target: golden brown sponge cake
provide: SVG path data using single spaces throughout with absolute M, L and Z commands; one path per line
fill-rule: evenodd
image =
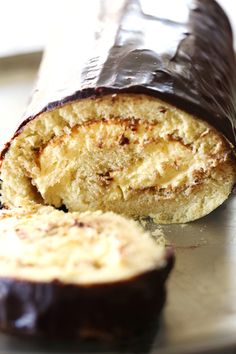
M 133 217 L 151 216 L 159 223 L 174 223 L 191 221 L 209 213 L 225 201 L 230 193 L 235 182 L 236 109 L 234 100 L 236 69 L 230 24 L 223 11 L 215 1 L 183 0 L 169 4 L 173 10 L 170 14 L 161 7 L 150 8 L 148 2 L 135 0 L 119 2 L 118 8 L 110 1 L 97 2 L 92 9 L 70 10 L 61 34 L 59 31 L 45 53 L 41 67 L 37 86 L 23 121 L 2 153 L 1 177 L 2 181 L 2 203 L 7 208 L 37 204 L 42 204 L 79 212 L 100 210 L 111 211 Z M 73 15 L 90 18 L 90 24 L 85 32 L 79 17 L 73 20 Z M 180 5 L 182 14 L 181 20 L 178 16 Z M 158 40 L 153 40 L 156 32 Z
M 0 221 L 0 328 L 5 331 L 21 334 L 57 336 L 108 338 L 128 336 L 138 331 L 147 329 L 150 323 L 156 320 L 165 300 L 165 281 L 173 265 L 173 253 L 159 245 L 134 222 L 112 213 L 91 212 L 81 213 L 65 213 L 49 207 L 43 207 L 38 209 L 17 209 L 1 212 Z
M 3 161 L 2 170 L 3 184 L 2 188 L 3 200 L 7 206 L 25 206 L 31 202 L 46 204 L 59 208 L 64 205 L 69 211 L 108 210 L 134 217 L 141 216 L 150 216 L 160 223 L 185 222 L 196 219 L 211 212 L 227 198 L 235 181 L 235 161 L 231 147 L 224 137 L 205 121 L 201 120 L 157 99 L 145 95 L 117 94 L 91 100 L 85 99 L 42 114 L 27 124 L 22 131 L 13 141 L 10 148 Z

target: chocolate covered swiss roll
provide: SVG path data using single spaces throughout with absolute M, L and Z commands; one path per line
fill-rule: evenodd
M 68 211 L 107 210 L 133 217 L 150 216 L 160 223 L 185 222 L 199 218 L 209 213 L 225 201 L 230 193 L 235 180 L 235 103 L 233 98 L 235 82 L 236 68 L 232 42 L 232 33 L 229 22 L 223 11 L 215 1 L 197 0 L 165 1 L 161 2 L 134 0 L 116 2 L 108 1 L 93 1 L 93 6 L 85 8 L 77 1 L 77 10 L 70 8 L 65 14 L 65 25 L 48 47 L 41 66 L 37 88 L 22 123 L 2 153 L 2 201 L 5 207 L 25 206 L 31 203 L 51 205 L 57 208 L 65 207 Z

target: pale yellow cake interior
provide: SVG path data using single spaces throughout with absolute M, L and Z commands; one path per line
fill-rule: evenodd
M 159 223 L 185 222 L 196 219 L 209 213 L 225 201 L 230 193 L 235 180 L 235 162 L 230 144 L 209 124 L 155 98 L 142 95 L 117 94 L 95 99 L 84 99 L 40 115 L 25 126 L 22 131 L 13 141 L 3 161 L 2 168 L 2 200 L 5 206 L 25 206 L 32 202 L 55 206 L 57 208 L 64 207 L 70 211 L 109 210 L 132 217 L 151 216 Z
M 0 212 L 0 277 L 7 277 L 36 281 L 50 282 L 55 280 L 70 284 L 92 284 L 125 280 L 155 269 L 159 269 L 166 266 L 166 254 L 165 247 L 158 244 L 133 221 L 111 212 L 103 213 L 99 212 L 71 213 L 65 213 L 50 207 L 42 207 L 37 210 L 29 208 L 19 209 L 14 208 L 10 211 Z

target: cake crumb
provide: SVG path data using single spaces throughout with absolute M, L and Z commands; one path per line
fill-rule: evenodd
M 168 246 L 168 242 L 166 238 L 165 237 L 163 230 L 161 229 L 159 225 L 157 225 L 151 218 L 151 224 L 150 222 L 150 218 L 147 218 L 139 217 L 137 220 L 143 228 L 149 232 L 158 245 L 163 246 Z M 155 229 L 153 229 L 153 226 L 155 226 Z
M 145 228 L 148 222 L 147 219 L 139 218 L 139 221 L 143 228 Z
M 164 234 L 162 230 L 157 228 L 158 229 L 156 229 L 152 231 L 150 231 L 151 234 L 154 239 L 158 244 L 162 246 L 166 246 L 167 245 L 167 241 Z

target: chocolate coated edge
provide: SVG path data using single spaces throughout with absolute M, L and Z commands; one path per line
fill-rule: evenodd
M 166 263 L 163 267 L 149 271 L 127 280 L 110 283 L 98 284 L 93 284 L 86 286 L 79 286 L 71 284 L 64 284 L 56 280 L 50 283 L 42 282 L 36 282 L 6 278 L 0 278 L 0 329 L 13 334 L 55 337 L 112 339 L 132 336 L 136 333 L 147 330 L 152 323 L 156 321 L 165 302 L 166 297 L 165 282 L 174 264 L 174 257 L 172 249 L 168 249 L 166 253 Z

